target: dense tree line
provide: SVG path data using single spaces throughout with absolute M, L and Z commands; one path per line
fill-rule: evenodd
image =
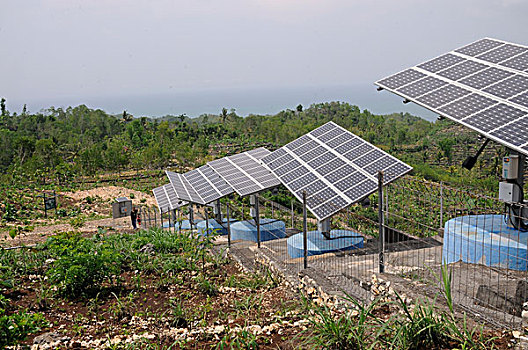
M 8 112 L 2 99 L 0 123 L 0 168 L 7 178 L 22 180 L 38 180 L 51 173 L 60 181 L 79 175 L 92 175 L 101 171 L 120 171 L 124 169 L 156 169 L 172 166 L 179 167 L 181 171 L 201 164 L 210 159 L 209 154 L 216 144 L 241 144 L 248 148 L 257 142 L 265 142 L 280 146 L 331 120 L 370 142 L 413 164 L 425 164 L 431 158 L 445 159 L 448 164 L 452 161 L 456 136 L 441 133 L 450 122 L 432 122 L 407 114 L 376 115 L 347 103 L 335 102 L 314 104 L 305 109 L 300 105 L 294 110 L 287 109 L 274 115 L 250 115 L 244 118 L 236 114 L 235 110 L 223 109 L 218 115 L 210 114 L 191 119 L 184 115 L 158 118 L 134 118 L 125 112 L 121 115 L 115 116 L 98 109 L 91 109 L 83 105 L 65 109 L 52 107 L 37 113 L 28 113 L 25 108 L 20 114 Z

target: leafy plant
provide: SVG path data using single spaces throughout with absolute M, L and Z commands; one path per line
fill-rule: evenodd
M 27 336 L 49 326 L 49 324 L 42 314 L 38 313 L 31 314 L 26 311 L 20 311 L 11 315 L 7 315 L 2 312 L 0 314 L 0 348 L 12 345 L 27 338 Z

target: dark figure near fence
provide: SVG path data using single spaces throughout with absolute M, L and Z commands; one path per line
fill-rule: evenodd
M 134 208 L 131 212 L 131 220 L 133 228 L 135 229 L 137 228 L 136 221 L 137 223 L 138 213 L 137 208 Z

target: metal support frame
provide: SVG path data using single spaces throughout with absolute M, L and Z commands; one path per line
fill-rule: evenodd
M 228 240 L 228 247 L 231 247 L 231 238 L 230 217 L 230 206 L 228 201 L 226 209 L 227 221 Z
M 261 248 L 261 237 L 260 222 L 259 203 L 259 197 L 258 193 L 256 194 L 254 194 L 255 204 L 255 220 L 257 231 L 257 244 L 258 248 Z
M 303 256 L 304 268 L 306 269 L 308 266 L 308 262 L 307 255 L 308 257 L 307 244 L 307 208 L 306 191 L 303 191 L 303 197 L 302 195 L 303 201 Z

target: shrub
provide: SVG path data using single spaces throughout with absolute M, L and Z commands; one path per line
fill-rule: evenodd
M 48 271 L 48 275 L 51 282 L 57 286 L 60 293 L 66 296 L 75 298 L 94 290 L 98 289 L 103 281 L 108 280 L 114 275 L 120 275 L 122 258 L 118 251 L 111 245 L 103 240 L 93 239 L 86 239 L 77 234 L 68 234 L 52 238 L 48 241 L 47 246 L 51 253 L 55 256 L 56 260 Z
M 8 315 L 4 314 L 3 310 L 0 310 L 0 348 L 2 349 L 8 346 L 13 345 L 20 341 L 24 340 L 30 334 L 38 331 L 43 328 L 48 327 L 49 324 L 42 314 L 37 313 L 33 314 L 28 313 L 25 311 L 18 312 L 12 315 Z

